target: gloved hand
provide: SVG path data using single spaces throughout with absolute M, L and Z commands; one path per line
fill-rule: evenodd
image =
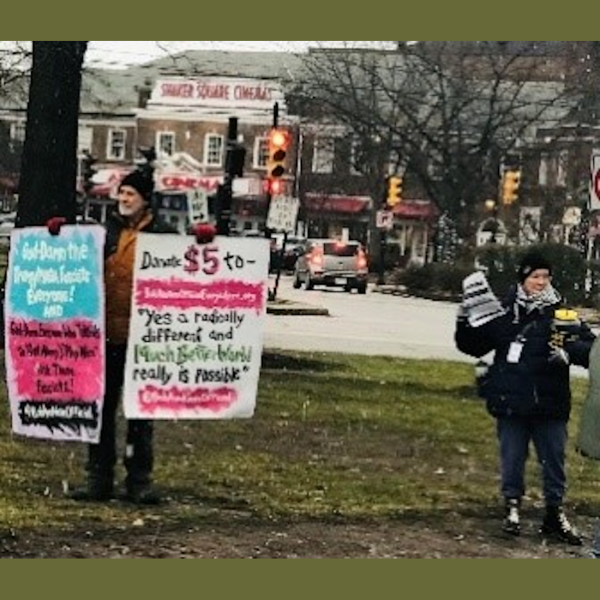
M 557 364 L 570 365 L 570 359 L 569 355 L 564 348 L 550 346 L 550 352 L 548 360 L 550 363 Z
M 469 323 L 472 327 L 478 327 L 487 323 L 505 314 L 505 311 L 493 292 L 485 276 L 481 271 L 477 271 L 464 279 L 462 283 L 463 291 L 463 297 L 460 309 L 460 313 L 466 316 Z
M 63 217 L 52 217 L 46 222 L 46 226 L 50 234 L 55 236 L 59 235 L 61 227 L 66 223 L 66 219 Z
M 198 244 L 206 244 L 212 242 L 217 233 L 216 228 L 213 224 L 209 223 L 197 223 L 192 225 L 190 229 L 190 233 L 195 236 L 196 240 Z
M 549 344 L 551 348 L 560 348 L 560 349 L 564 348 L 566 339 L 568 334 L 563 331 L 553 331 L 550 336 Z
M 580 322 L 576 311 L 565 309 L 557 309 L 555 312 L 548 344 L 550 349 L 549 360 L 552 363 L 570 364 L 570 358 L 567 349 L 569 343 L 577 339 L 580 326 Z

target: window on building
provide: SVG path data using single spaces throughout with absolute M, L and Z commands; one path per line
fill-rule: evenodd
M 221 167 L 223 164 L 223 158 L 224 138 L 222 135 L 214 134 L 207 134 L 205 138 L 204 157 L 204 163 L 206 166 Z
M 126 138 L 126 131 L 123 129 L 110 129 L 108 132 L 107 157 L 108 160 L 125 160 Z
M 540 187 L 544 187 L 548 186 L 549 162 L 549 156 L 545 153 L 541 155 L 540 160 L 538 174 L 538 184 Z
M 561 187 L 565 187 L 567 183 L 568 157 L 568 150 L 564 150 L 559 153 L 557 160 L 556 185 Z
M 78 128 L 78 156 L 82 156 L 86 152 L 92 155 L 93 131 L 93 127 L 84 126 Z
M 175 133 L 171 132 L 157 132 L 156 137 L 156 143 L 157 153 L 159 157 L 170 156 L 174 155 L 175 149 Z
M 19 121 L 10 124 L 10 141 L 16 143 L 23 144 L 25 140 L 26 126 L 25 121 Z
M 315 173 L 332 173 L 334 165 L 334 158 L 335 142 L 334 138 L 316 137 L 314 143 L 312 170 Z
M 268 144 L 268 137 L 256 137 L 254 145 L 253 162 L 253 166 L 255 169 L 266 168 L 268 159 L 268 153 L 269 149 Z

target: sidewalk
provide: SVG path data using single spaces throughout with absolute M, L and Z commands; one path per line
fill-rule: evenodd
M 282 298 L 278 298 L 275 300 L 269 300 L 267 304 L 267 314 L 285 315 L 326 316 L 330 314 L 327 308 L 312 304 L 289 300 Z M 374 293 L 383 293 L 397 295 L 407 295 L 403 287 L 388 285 L 369 285 L 369 292 Z

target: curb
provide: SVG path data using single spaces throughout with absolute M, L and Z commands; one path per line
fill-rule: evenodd
M 267 314 L 286 316 L 329 316 L 329 312 L 327 308 L 311 305 L 291 302 L 283 300 L 276 302 L 267 302 Z
M 404 286 L 388 285 L 384 284 L 378 285 L 377 284 L 369 290 L 373 293 L 378 293 L 399 296 L 409 296 Z

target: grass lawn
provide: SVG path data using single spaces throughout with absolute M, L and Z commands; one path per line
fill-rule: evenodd
M 433 519 L 446 511 L 470 513 L 486 512 L 497 503 L 497 454 L 493 420 L 487 415 L 483 403 L 473 395 L 472 368 L 468 364 L 331 354 L 288 352 L 264 355 L 255 417 L 249 420 L 156 422 L 156 478 L 159 489 L 171 500 L 154 513 L 166 526 L 183 529 L 214 510 L 243 509 L 258 520 L 350 518 L 354 520 L 399 518 L 407 513 Z M 14 436 L 11 432 L 8 402 L 3 388 L 0 409 L 0 533 L 122 527 L 130 524 L 138 509 L 116 502 L 99 505 L 81 505 L 63 497 L 63 483 L 76 484 L 83 478 L 84 445 L 76 443 L 58 443 Z M 573 381 L 575 395 L 568 463 L 570 481 L 569 502 L 581 514 L 596 515 L 600 506 L 600 464 L 576 455 L 573 445 L 579 411 L 588 382 L 578 379 Z M 530 460 L 530 502 L 542 500 L 535 460 Z

